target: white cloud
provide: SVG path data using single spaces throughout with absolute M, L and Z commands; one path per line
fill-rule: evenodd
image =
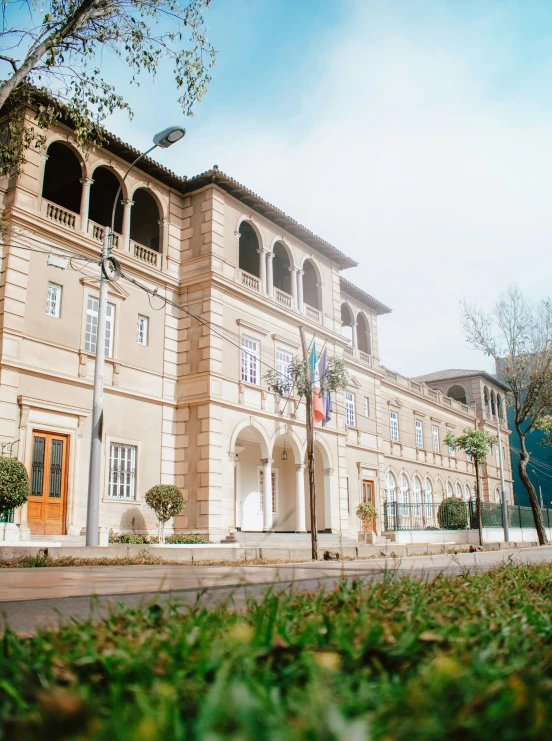
M 360 267 L 346 275 L 393 308 L 393 315 L 380 319 L 380 350 L 383 363 L 412 376 L 446 367 L 489 367 L 488 360 L 466 348 L 460 332 L 457 301 L 464 296 L 487 305 L 513 280 L 535 298 L 547 295 L 551 262 L 549 244 L 552 153 L 549 143 L 552 114 L 539 99 L 539 88 L 533 77 L 528 85 L 518 71 L 516 83 L 504 79 L 515 65 L 507 50 L 491 40 L 497 12 L 461 24 L 442 14 L 429 24 L 374 13 L 372 4 L 358 6 L 349 26 L 319 52 L 317 75 L 302 81 L 286 100 L 274 100 L 274 121 L 260 123 L 243 84 L 238 91 L 243 104 L 240 114 L 218 115 L 195 127 L 186 147 L 171 153 L 171 168 L 191 175 L 216 164 L 359 261 Z M 539 71 L 549 81 L 551 67 Z

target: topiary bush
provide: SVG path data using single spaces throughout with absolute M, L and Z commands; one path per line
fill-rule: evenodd
M 358 505 L 355 515 L 362 521 L 363 530 L 368 530 L 372 523 L 377 517 L 377 511 L 375 507 L 370 503 L 365 502 Z
M 441 529 L 448 529 L 452 530 L 459 529 L 466 529 L 468 526 L 468 509 L 466 503 L 458 497 L 450 497 L 442 501 L 439 506 L 437 516 L 438 522 Z
M 14 458 L 0 457 L 0 515 L 21 506 L 27 501 L 30 490 L 29 478 L 26 470 L 23 464 Z
M 165 522 L 181 513 L 185 507 L 185 503 L 181 492 L 175 485 L 156 485 L 148 490 L 145 496 L 145 500 L 148 505 L 155 513 L 158 519 L 159 525 L 159 544 L 165 544 L 164 527 Z

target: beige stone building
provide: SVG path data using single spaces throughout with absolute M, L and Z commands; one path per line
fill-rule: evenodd
M 370 500 L 378 507 L 377 532 L 392 526 L 398 508 L 417 527 L 431 526 L 438 503 L 445 496 L 471 497 L 475 482 L 473 464 L 444 446 L 444 435 L 477 426 L 496 432 L 498 398 L 505 388 L 485 372 L 448 371 L 416 379 L 403 378 L 381 364 L 378 349 L 378 318 L 391 310 L 341 274 L 356 262 L 215 167 L 192 179 L 180 177 L 148 158 L 125 181 L 116 217 L 115 254 L 125 276 L 109 285 L 109 300 L 100 525 L 117 530 L 153 531 L 156 519 L 143 501 L 146 490 L 156 483 L 174 483 L 184 491 L 188 506 L 173 524 L 175 531 L 192 530 L 218 541 L 234 531 L 305 531 L 310 513 L 305 492 L 305 407 L 292 393 L 284 399 L 269 392 L 262 376 L 272 367 L 285 375 L 292 356 L 300 354 L 300 325 L 319 349 L 345 358 L 351 374 L 350 389 L 335 398 L 331 422 L 315 430 L 318 528 L 355 539 L 360 524 L 354 513 L 359 501 Z M 13 449 L 32 477 L 31 498 L 15 516 L 23 533 L 79 535 L 85 527 L 99 272 L 97 263 L 103 234 L 121 177 L 138 152 L 113 136 L 105 147 L 83 154 L 74 143 L 71 129 L 61 124 L 49 132 L 43 152 L 30 151 L 20 178 L 1 182 L 1 209 L 13 230 L 2 248 L 0 296 L 0 441 L 17 442 Z M 484 472 L 484 498 L 494 501 L 500 480 L 494 454 Z M 512 486 L 506 420 L 502 420 L 507 486 Z M 151 297 L 129 278 L 157 292 Z M 398 502 L 394 509 L 384 505 L 385 499 Z

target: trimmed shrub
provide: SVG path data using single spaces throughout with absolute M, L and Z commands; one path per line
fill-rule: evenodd
M 23 464 L 14 458 L 0 457 L 0 514 L 4 513 L 21 506 L 27 501 L 30 490 L 29 478 L 26 470 Z
M 442 501 L 439 506 L 437 516 L 438 522 L 441 529 L 448 529 L 452 530 L 459 529 L 466 529 L 468 526 L 468 511 L 466 503 L 462 500 L 456 497 L 450 497 Z
M 147 544 L 150 540 L 145 536 L 130 532 L 116 533 L 112 530 L 110 530 L 109 535 L 109 543 L 118 544 Z
M 167 536 L 165 539 L 165 544 L 206 544 L 211 542 L 199 534 L 195 533 L 178 533 Z M 151 543 L 158 543 L 158 538 L 153 536 L 150 540 Z
M 362 521 L 363 529 L 365 530 L 369 528 L 377 516 L 377 511 L 375 507 L 370 503 L 362 503 L 357 507 L 355 515 Z
M 175 485 L 157 485 L 146 491 L 145 500 L 148 505 L 155 513 L 158 519 L 159 525 L 159 544 L 165 544 L 164 529 L 165 522 L 181 513 L 185 507 L 185 503 L 181 492 Z

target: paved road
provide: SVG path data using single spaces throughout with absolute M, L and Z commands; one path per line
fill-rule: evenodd
M 342 578 L 371 580 L 380 577 L 386 569 L 417 578 L 431 578 L 440 573 L 456 574 L 465 569 L 487 569 L 510 558 L 517 562 L 552 562 L 552 546 L 539 548 L 390 559 L 376 559 L 352 561 L 243 566 L 162 565 L 134 566 L 102 566 L 14 569 L 0 570 L 0 611 L 8 625 L 20 633 L 29 633 L 40 627 L 74 618 L 84 621 L 90 617 L 98 620 L 113 603 L 142 604 L 155 599 L 173 599 L 184 605 L 195 603 L 199 598 L 207 607 L 230 600 L 240 605 L 247 596 L 259 596 L 276 583 L 279 589 L 316 589 L 322 586 L 331 587 Z

